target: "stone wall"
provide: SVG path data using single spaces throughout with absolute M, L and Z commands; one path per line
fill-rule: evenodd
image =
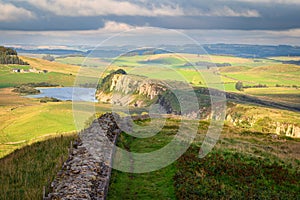
M 115 144 L 119 133 L 121 132 L 116 122 L 115 118 L 120 116 L 110 113 L 102 115 L 99 119 L 93 121 L 89 128 L 86 129 L 81 132 L 79 139 L 74 142 L 68 158 L 64 163 L 61 170 L 58 173 L 51 185 L 51 192 L 44 198 L 45 200 L 52 199 L 106 199 L 111 172 L 111 167 L 114 149 Z

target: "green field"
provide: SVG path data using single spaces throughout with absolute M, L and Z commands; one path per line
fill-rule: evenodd
M 118 68 L 122 68 L 130 74 L 137 74 L 157 79 L 166 80 L 170 79 L 183 80 L 194 85 L 205 85 L 204 78 L 206 67 L 195 66 L 195 63 L 199 62 L 222 63 L 228 63 L 232 65 L 228 67 L 221 67 L 218 69 L 221 75 L 221 78 L 225 85 L 225 88 L 229 91 L 237 91 L 232 86 L 235 82 L 240 81 L 244 82 L 245 85 L 266 84 L 269 86 L 275 86 L 275 84 L 290 85 L 299 85 L 300 66 L 288 64 L 283 64 L 279 61 L 267 59 L 250 59 L 227 56 L 219 56 L 213 55 L 209 56 L 205 55 L 183 54 L 161 54 L 157 55 L 127 56 L 123 56 L 112 59 L 102 59 L 107 61 L 103 63 L 101 59 L 93 58 L 87 58 L 86 62 L 94 62 L 98 60 L 97 66 L 102 67 L 107 66 L 108 62 L 112 64 L 106 70 L 112 70 Z M 84 58 L 82 57 L 69 57 L 56 60 L 61 63 L 78 64 L 78 62 L 83 62 Z M 191 65 L 186 63 L 191 63 Z
M 6 68 L 4 71 L 2 67 L 0 67 L 1 71 L 0 72 L 0 88 L 2 88 L 14 86 L 22 84 L 35 82 L 36 83 L 43 82 L 47 82 L 53 84 L 57 84 L 65 86 L 71 86 L 74 84 L 75 76 L 56 72 L 50 72 L 45 74 L 31 73 L 14 73 L 9 69 L 13 68 L 11 66 Z

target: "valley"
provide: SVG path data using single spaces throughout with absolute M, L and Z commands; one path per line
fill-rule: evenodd
M 158 54 L 139 55 L 125 54 L 115 58 L 105 57 L 89 57 L 61 55 L 55 55 L 55 61 L 43 60 L 40 55 L 30 57 L 23 55 L 19 57 L 30 65 L 0 64 L 0 161 L 5 167 L 0 172 L 1 187 L 2 195 L 0 199 L 14 198 L 37 199 L 43 195 L 43 186 L 47 193 L 51 192 L 51 182 L 63 163 L 67 159 L 70 142 L 77 138 L 80 130 L 88 127 L 93 119 L 113 110 L 122 116 L 137 116 L 133 123 L 144 128 L 136 134 L 146 134 L 148 125 L 159 125 L 160 121 L 167 120 L 160 130 L 150 137 L 142 138 L 131 136 L 123 131 L 119 136 L 117 145 L 129 151 L 144 153 L 155 151 L 172 141 L 182 123 L 197 125 L 197 134 L 190 147 L 179 159 L 170 165 L 153 172 L 138 174 L 122 172 L 113 169 L 107 199 L 119 199 L 120 195 L 126 199 L 183 199 L 187 197 L 191 199 L 201 196 L 205 199 L 218 198 L 241 198 L 245 192 L 251 198 L 281 199 L 294 199 L 299 197 L 299 181 L 295 177 L 299 177 L 300 161 L 299 155 L 300 121 L 300 84 L 299 80 L 300 66 L 286 61 L 298 61 L 298 57 L 274 57 L 250 58 L 225 55 L 206 55 L 186 53 L 162 53 Z M 97 89 L 96 94 L 97 102 L 72 102 L 68 100 L 61 100 L 57 102 L 43 101 L 37 98 L 28 98 L 21 94 L 12 91 L 16 88 L 31 83 L 46 83 L 64 87 L 80 87 Z M 224 124 L 220 138 L 212 151 L 203 159 L 198 158 L 198 153 L 212 121 L 224 118 Z M 225 103 L 225 114 L 213 112 L 212 98 L 219 104 Z M 38 166 L 40 170 L 34 172 L 25 162 Z M 195 93 L 198 108 L 195 110 L 191 102 Z M 157 116 L 150 119 L 139 119 L 138 116 L 150 116 Z M 236 86 L 237 82 L 242 82 L 243 88 L 238 90 Z M 188 102 L 185 108 L 181 108 L 180 101 Z M 14 72 L 17 67 L 27 73 Z M 158 105 L 161 110 L 155 110 L 151 105 Z M 134 168 L 138 161 L 134 161 L 130 166 Z M 19 182 L 23 187 L 19 188 L 15 181 Z M 47 73 L 34 73 L 39 70 Z M 124 111 L 127 105 L 129 112 Z M 243 185 L 238 186 L 241 181 Z

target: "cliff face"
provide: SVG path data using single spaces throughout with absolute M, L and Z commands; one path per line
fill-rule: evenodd
M 283 134 L 287 136 L 292 137 L 300 138 L 300 127 L 294 124 L 288 123 L 283 123 L 277 122 L 276 125 L 275 124 L 273 125 L 276 126 L 276 131 L 275 129 L 276 134 L 280 135 Z
M 115 74 L 111 80 L 109 91 L 107 92 L 99 90 L 97 96 L 100 101 L 105 102 L 121 105 L 133 105 L 139 107 L 146 106 L 150 102 L 152 102 L 168 89 L 162 85 L 159 81 L 153 80 L 146 80 L 142 77 L 129 75 L 119 74 Z
M 231 124 L 238 127 L 244 128 L 248 130 L 256 131 L 264 133 L 274 133 L 278 135 L 282 135 L 290 137 L 300 138 L 300 124 L 294 122 L 292 117 L 286 117 L 286 119 L 278 119 L 278 116 L 282 117 L 283 113 L 272 113 L 272 110 L 268 111 L 269 110 L 257 111 L 253 113 L 249 112 L 250 108 L 231 106 L 233 107 L 228 108 L 225 120 Z M 251 108 L 252 110 L 255 108 Z
M 143 80 L 139 77 L 136 77 L 127 75 L 123 75 L 117 74 L 112 79 L 111 88 L 110 86 L 110 91 L 114 91 L 121 92 L 125 94 L 131 94 L 136 93 L 139 95 L 143 95 L 151 100 L 152 100 L 160 94 L 162 94 L 162 92 L 166 91 L 166 88 L 157 81 L 149 80 Z

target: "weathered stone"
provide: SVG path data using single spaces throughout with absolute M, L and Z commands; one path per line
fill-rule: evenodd
M 97 199 L 101 200 L 106 198 L 111 170 L 110 165 L 112 159 L 113 147 L 105 142 L 105 140 L 100 140 L 97 136 L 106 137 L 115 144 L 117 136 L 121 132 L 116 123 L 115 118 L 120 118 L 118 115 L 110 113 L 109 114 L 105 114 L 93 122 L 90 127 L 81 132 L 80 139 L 74 141 L 73 146 L 69 153 L 70 153 L 69 157 L 62 167 L 62 170 L 58 172 L 56 179 L 51 184 L 52 192 L 47 195 L 44 199 Z M 92 155 L 93 153 L 97 153 L 97 155 Z

